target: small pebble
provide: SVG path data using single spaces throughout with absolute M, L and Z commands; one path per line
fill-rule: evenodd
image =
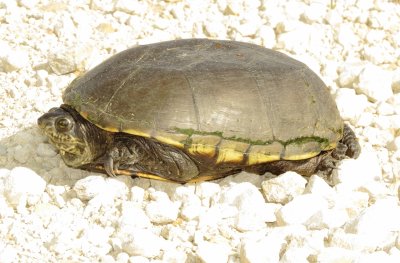
M 371 253 L 379 249 L 384 249 L 395 246 L 396 239 L 397 235 L 393 233 L 375 233 L 371 235 L 367 233 L 361 234 L 348 233 L 340 229 L 335 229 L 331 235 L 329 241 L 329 246 L 334 247 L 338 247 L 355 251 L 367 252 Z
M 119 0 L 114 7 L 115 9 L 121 11 L 132 14 L 141 15 L 146 13 L 148 8 L 148 3 L 144 1 L 137 1 L 123 0 Z
M 328 202 L 317 195 L 311 194 L 303 194 L 305 195 L 300 195 L 296 197 L 291 201 L 285 205 L 279 210 L 278 210 L 276 214 L 277 218 L 277 222 L 281 225 L 304 224 L 308 220 L 314 215 L 328 206 Z
M 208 263 L 214 263 L 227 262 L 230 251 L 230 247 L 228 245 L 204 241 L 199 244 L 196 252 L 197 256 L 201 261 L 201 262 Z
M 340 24 L 336 29 L 336 36 L 335 34 L 336 39 L 340 45 L 341 44 L 344 47 L 350 48 L 353 46 L 357 45 L 359 42 L 359 40 L 352 27 L 347 23 L 342 23 L 344 24 Z
M 325 262 L 329 263 L 340 262 L 357 262 L 360 253 L 355 251 L 350 250 L 336 247 L 327 247 L 320 251 L 316 257 L 316 262 Z
M 335 193 L 334 189 L 330 186 L 328 185 L 326 181 L 319 176 L 317 175 L 312 175 L 309 179 L 307 184 L 304 190 L 304 194 L 310 193 L 311 194 L 320 195 L 321 197 L 328 198 L 334 195 Z
M 10 245 L 0 245 L 0 261 L 3 262 L 14 262 L 18 257 L 18 250 Z
M 6 56 L 2 58 L 0 58 L 0 65 L 4 70 L 6 72 L 10 72 L 21 69 L 28 66 L 29 64 L 29 58 L 27 52 L 21 50 L 15 51 L 17 50 L 10 50 L 8 54 L 6 54 Z
M 73 188 L 80 199 L 87 201 L 100 194 L 104 194 L 107 190 L 107 185 L 104 177 L 95 175 L 91 175 L 93 176 L 88 176 L 76 182 Z
M 115 200 L 117 198 L 125 200 L 128 198 L 130 183 L 131 185 L 131 178 L 127 176 L 119 176 L 115 178 L 109 177 L 105 178 L 105 183 L 107 186 L 107 194 L 112 196 Z
M 278 262 L 285 263 L 295 262 L 300 263 L 308 263 L 309 261 L 307 259 L 310 253 L 310 250 L 307 248 L 301 248 L 295 247 L 297 248 L 292 248 L 288 247 L 285 252 L 282 256 L 280 261 Z
M 305 186 L 307 182 L 302 176 L 294 172 L 289 171 L 274 178 L 266 180 L 262 183 L 262 189 L 267 202 L 271 202 L 285 204 L 292 200 L 296 196 L 300 195 L 304 192 Z
M 336 228 L 341 227 L 348 221 L 349 217 L 347 212 L 343 209 L 340 209 L 334 208 L 332 209 L 323 209 L 319 211 L 312 216 L 306 221 L 305 225 L 306 225 L 308 229 L 315 229 L 319 230 L 322 229 L 332 229 Z
M 46 182 L 37 174 L 32 170 L 28 168 L 22 167 L 17 167 L 12 169 L 9 176 L 5 177 L 4 184 L 4 194 L 7 198 L 8 201 L 13 207 L 29 205 L 33 205 L 37 203 L 40 199 L 44 191 L 46 186 Z
M 392 256 L 383 251 L 378 251 L 368 254 L 362 254 L 359 259 L 359 262 L 377 262 L 394 263 L 398 262 L 400 258 L 397 256 Z
M 144 198 L 145 194 L 145 190 L 142 188 L 137 186 L 133 186 L 131 189 L 131 201 L 135 203 L 136 205 L 140 207 L 142 205 Z
M 328 202 L 330 203 L 330 207 L 338 209 L 344 209 L 348 214 L 350 219 L 352 219 L 359 215 L 367 206 L 368 208 L 369 201 L 369 197 L 368 193 L 355 191 L 349 191 L 349 189 L 341 189 L 337 189 L 338 193 L 330 198 Z M 337 185 L 338 186 L 341 184 Z
M 367 108 L 369 106 L 367 97 L 364 95 L 360 95 L 356 94 L 355 90 L 347 88 L 342 88 L 337 91 L 336 96 L 336 103 L 338 108 L 341 115 L 344 120 L 356 120 L 360 118 Z
M 126 201 L 121 204 L 122 209 L 121 214 L 118 221 L 119 228 L 124 232 L 129 232 L 131 228 L 132 229 L 137 228 L 146 228 L 151 227 L 151 223 L 150 220 L 144 211 L 133 202 L 131 201 Z
M 189 221 L 194 219 L 197 218 L 202 211 L 201 201 L 200 200 L 197 196 L 193 196 L 193 197 L 187 200 L 183 201 L 183 205 L 182 205 L 180 214 L 184 219 Z
M 49 67 L 58 75 L 62 75 L 71 73 L 78 70 L 82 70 L 85 68 L 85 64 L 92 51 L 92 47 L 88 45 L 89 46 L 83 46 L 71 47 L 63 49 L 57 50 L 49 54 L 48 54 L 47 58 Z
M 161 253 L 162 246 L 162 239 L 156 235 L 151 231 L 147 229 L 136 228 L 127 233 L 122 233 L 123 238 L 122 247 L 124 251 L 130 255 L 135 256 L 141 256 L 149 258 L 155 257 Z
M 242 241 L 240 247 L 240 262 L 249 263 L 279 262 L 281 249 L 286 243 L 285 237 L 283 233 L 279 232 L 273 232 L 268 235 L 258 240 L 250 239 Z
M 210 182 L 202 182 L 196 185 L 196 187 L 195 194 L 199 196 L 201 200 L 203 205 L 209 206 L 211 201 L 211 198 L 216 196 L 220 193 L 221 189 L 220 185 Z
M 118 253 L 117 258 L 116 256 L 116 261 L 119 263 L 128 263 L 129 259 L 129 254 L 122 252 L 123 253 Z
M 372 181 L 379 181 L 382 177 L 382 173 L 380 165 L 376 154 L 372 151 L 363 151 L 357 159 L 348 159 L 342 160 L 340 165 L 336 171 L 332 175 L 332 179 L 335 184 L 343 183 L 338 187 L 349 188 L 347 189 L 355 188 Z
M 321 22 L 322 20 L 325 16 L 327 10 L 325 4 L 317 2 L 312 2 L 303 14 L 303 16 L 306 22 L 310 24 L 317 22 Z
M 359 77 L 359 81 L 357 85 L 359 90 L 364 94 L 368 96 L 371 100 L 380 102 L 385 101 L 394 95 L 391 87 L 392 85 L 392 76 L 390 72 L 384 70 L 379 67 L 372 64 L 367 64 L 364 68 L 360 73 Z
M 378 233 L 386 233 L 400 230 L 400 207 L 398 203 L 398 199 L 393 197 L 394 198 L 388 198 L 377 200 L 377 202 L 364 210 L 358 217 L 356 217 L 354 221 L 350 222 L 346 225 L 346 229 L 350 232 L 359 234 L 380 232 Z
M 266 215 L 265 210 L 266 212 L 265 202 L 260 191 L 253 185 L 249 183 L 241 183 L 239 184 L 233 184 L 223 190 L 219 201 L 220 203 L 231 206 L 236 207 L 238 213 L 235 220 L 235 227 L 240 231 L 246 231 L 259 229 L 265 227 Z
M 132 256 L 129 258 L 129 262 L 132 263 L 148 263 L 151 261 L 147 258 L 142 256 Z
M 168 199 L 161 199 L 163 200 L 152 201 L 146 205 L 145 209 L 146 213 L 149 218 L 151 222 L 158 224 L 165 224 L 173 222 L 177 219 L 179 211 L 179 207 L 177 203 L 172 202 Z

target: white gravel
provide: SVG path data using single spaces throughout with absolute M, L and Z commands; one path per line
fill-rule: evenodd
M 372 0 L 328 1 L 218 0 L 204 1 L 164 0 L 94 0 L 88 1 L 0 0 L 0 262 L 244 262 L 400 262 L 400 216 L 399 193 L 400 171 L 400 5 L 398 1 Z M 362 154 L 358 160 L 344 160 L 334 175 L 335 186 L 331 187 L 318 177 L 304 178 L 289 172 L 271 180 L 269 175 L 259 176 L 243 173 L 213 182 L 184 185 L 123 177 L 111 178 L 66 167 L 57 153 L 36 127 L 36 119 L 47 110 L 60 104 L 62 91 L 75 77 L 117 52 L 135 45 L 174 39 L 191 37 L 232 39 L 255 43 L 281 51 L 308 64 L 329 85 L 344 119 L 353 126 L 362 146 Z

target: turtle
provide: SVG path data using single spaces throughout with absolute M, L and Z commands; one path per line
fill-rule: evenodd
M 81 76 L 73 80 L 64 91 L 60 107 L 52 108 L 38 119 L 38 126 L 58 150 L 65 164 L 71 167 L 105 173 L 109 176 L 126 175 L 184 183 L 217 179 L 243 171 L 261 175 L 267 172 L 278 175 L 287 171 L 294 171 L 305 176 L 316 174 L 331 174 L 343 158 L 357 158 L 360 153 L 360 146 L 353 130 L 342 119 L 328 88 L 317 74 L 304 64 L 280 52 L 254 44 L 228 40 L 194 39 L 181 39 L 132 47 L 111 57 Z

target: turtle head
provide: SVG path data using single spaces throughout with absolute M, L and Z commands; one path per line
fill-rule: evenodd
M 61 105 L 61 107 L 52 108 L 38 119 L 38 125 L 39 127 L 49 139 L 50 143 L 58 149 L 62 158 L 67 165 L 73 167 L 78 167 L 92 162 L 99 156 L 104 155 L 106 144 L 106 136 L 105 132 L 80 116 L 78 112 L 66 105 Z

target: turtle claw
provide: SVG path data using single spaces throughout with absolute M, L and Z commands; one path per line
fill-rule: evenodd
M 104 162 L 104 168 L 106 172 L 108 175 L 108 176 L 112 177 L 116 177 L 116 173 L 115 175 L 113 168 L 114 168 L 114 163 L 113 159 L 111 155 L 108 155 L 105 161 Z
M 330 173 L 334 170 L 337 169 L 338 165 L 338 164 L 337 160 L 333 157 L 332 156 L 328 156 L 326 159 L 322 160 L 322 161 L 319 165 L 317 169 L 317 170 L 328 171 L 326 172 Z

